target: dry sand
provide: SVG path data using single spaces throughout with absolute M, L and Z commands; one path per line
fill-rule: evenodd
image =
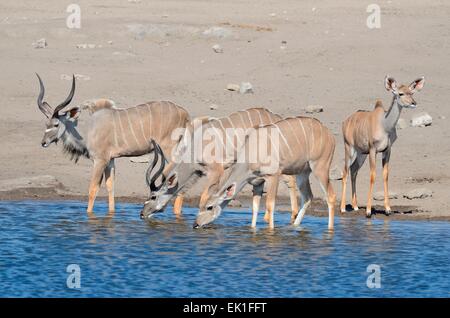
M 92 162 L 83 159 L 76 166 L 63 155 L 59 145 L 44 149 L 39 145 L 44 129 L 44 117 L 37 108 L 38 83 L 34 71 L 42 75 L 46 85 L 48 102 L 54 105 L 60 102 L 68 93 L 70 82 L 61 77 L 65 74 L 82 74 L 89 78 L 79 80 L 74 103 L 97 97 L 108 97 L 124 107 L 152 100 L 171 100 L 185 107 L 194 116 L 203 115 L 222 116 L 250 106 L 264 106 L 285 116 L 304 115 L 306 105 L 317 104 L 323 106 L 324 112 L 313 115 L 334 131 L 338 144 L 333 165 L 341 169 L 343 164 L 343 143 L 340 129 L 342 121 L 357 109 L 372 109 L 375 100 L 380 97 L 387 108 L 392 98 L 383 86 L 383 77 L 388 73 L 401 82 L 408 83 L 419 76 L 426 76 L 425 88 L 415 96 L 418 103 L 418 109 L 403 111 L 402 118 L 409 120 L 415 114 L 426 110 L 433 118 L 433 125 L 423 128 L 409 127 L 398 132 L 399 137 L 393 148 L 390 179 L 391 190 L 400 194 L 412 189 L 424 187 L 433 191 L 433 198 L 410 200 L 400 197 L 392 201 L 395 210 L 414 212 L 403 215 L 407 218 L 446 218 L 450 216 L 449 196 L 450 114 L 449 104 L 450 5 L 448 1 L 429 0 L 378 1 L 381 11 L 381 29 L 369 29 L 366 25 L 368 3 L 356 0 L 330 1 L 217 1 L 171 0 L 130 2 L 126 0 L 77 1 L 81 8 L 81 29 L 67 29 L 66 24 L 66 3 L 56 0 L 41 2 L 36 1 L 4 0 L 0 2 L 0 135 L 0 186 L 2 199 L 86 197 Z M 116 196 L 138 201 L 148 193 L 144 179 L 145 164 L 131 163 L 128 158 L 117 159 Z M 64 192 L 39 187 L 16 191 L 7 188 L 15 178 L 52 175 L 65 186 Z M 360 172 L 358 182 L 359 204 L 365 206 L 368 183 L 368 168 L 367 163 Z M 241 94 L 225 90 L 228 83 L 252 82 L 254 94 Z M 203 35 L 204 31 L 214 27 L 225 28 L 224 37 Z M 43 49 L 34 49 L 32 43 L 44 37 L 49 45 Z M 375 192 L 382 190 L 379 155 Z M 224 53 L 215 53 L 211 47 L 219 43 Z M 77 48 L 77 44 L 95 44 L 96 48 Z M 339 198 L 341 189 L 340 181 L 333 181 Z M 323 196 L 312 179 L 314 193 L 319 197 Z M 286 196 L 286 189 L 281 186 L 279 195 Z M 212 104 L 218 105 L 218 110 L 209 110 Z

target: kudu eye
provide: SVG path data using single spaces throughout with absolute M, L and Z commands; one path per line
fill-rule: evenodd
M 212 211 L 213 209 L 213 205 L 212 207 L 211 205 L 207 207 L 207 211 Z
M 399 96 L 404 96 L 404 93 L 399 93 Z
M 153 201 L 155 201 L 157 197 L 155 196 L 157 195 L 154 195 L 149 198 Z

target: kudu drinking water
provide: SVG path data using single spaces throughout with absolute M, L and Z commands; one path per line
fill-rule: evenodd
M 171 198 L 178 193 L 187 191 L 194 182 L 203 175 L 207 176 L 207 184 L 200 197 L 200 209 L 203 209 L 212 189 L 217 186 L 225 171 L 236 159 L 237 150 L 242 144 L 249 129 L 276 122 L 283 118 L 264 108 L 252 108 L 236 112 L 222 118 L 204 118 L 196 125 L 189 125 L 186 134 L 178 146 L 185 149 L 178 152 L 182 155 L 187 155 L 187 159 L 173 165 L 171 169 L 164 169 L 160 164 L 158 173 L 153 172 L 159 160 L 163 165 L 165 161 L 163 151 L 155 152 L 160 158 L 151 164 L 147 172 L 147 179 L 151 192 L 149 199 L 145 202 L 141 216 L 145 218 L 149 217 L 154 213 L 161 211 L 167 205 Z M 290 191 L 291 205 L 294 217 L 298 209 L 295 178 L 291 176 L 285 176 L 284 179 Z M 254 209 L 259 208 L 259 203 L 263 190 L 263 186 L 254 187 Z M 160 176 L 163 180 L 157 187 L 156 182 Z
M 356 180 L 358 172 L 368 156 L 370 165 L 370 182 L 366 212 L 367 217 L 371 217 L 372 197 L 373 188 L 375 180 L 376 160 L 376 154 L 382 152 L 383 177 L 384 187 L 384 200 L 385 212 L 388 216 L 391 212 L 388 187 L 389 165 L 391 147 L 397 138 L 396 127 L 400 115 L 403 108 L 416 108 L 416 103 L 412 96 L 416 91 L 420 91 L 423 87 L 424 83 L 424 77 L 414 80 L 410 85 L 402 85 L 398 86 L 394 78 L 386 76 L 385 81 L 385 88 L 393 94 L 393 98 L 389 109 L 386 113 L 380 100 L 376 101 L 375 108 L 371 111 L 359 111 L 353 114 L 343 122 L 342 128 L 345 146 L 345 162 L 342 181 L 341 213 L 346 211 L 346 183 L 349 169 L 351 174 L 352 194 L 352 207 L 356 212 L 358 209 L 356 193 Z
M 299 225 L 312 199 L 312 194 L 309 181 L 311 171 L 317 178 L 320 185 L 327 197 L 328 211 L 329 215 L 328 228 L 333 230 L 334 216 L 335 193 L 329 180 L 329 172 L 335 148 L 335 139 L 331 132 L 316 119 L 305 117 L 296 117 L 284 119 L 275 123 L 253 130 L 246 138 L 244 145 L 238 152 L 238 159 L 233 165 L 228 175 L 221 180 L 217 191 L 207 201 L 204 209 L 200 210 L 193 228 L 204 226 L 213 221 L 220 215 L 223 208 L 239 193 L 246 183 L 251 183 L 256 187 L 260 186 L 263 179 L 268 182 L 267 193 L 269 220 L 269 227 L 274 228 L 274 221 L 273 214 L 278 184 L 278 177 L 282 174 L 297 176 L 297 183 L 301 197 L 300 209 L 295 218 L 294 225 Z M 256 225 L 257 210 L 253 210 L 252 226 Z M 259 151 L 261 148 L 266 149 L 267 153 Z
M 150 102 L 125 109 L 116 108 L 113 101 L 102 99 L 87 102 L 80 105 L 70 105 L 75 92 L 75 77 L 73 77 L 71 90 L 68 97 L 60 104 L 53 109 L 44 99 L 45 89 L 41 79 L 38 74 L 40 92 L 37 101 L 38 107 L 48 119 L 45 132 L 42 141 L 42 146 L 47 147 L 52 143 L 61 140 L 63 145 L 63 150 L 69 154 L 73 160 L 77 161 L 81 156 L 93 160 L 93 167 L 89 190 L 89 199 L 87 212 L 92 214 L 95 199 L 104 175 L 109 199 L 109 211 L 113 212 L 115 208 L 114 195 L 114 158 L 143 155 L 152 151 L 151 140 L 155 140 L 166 153 L 171 153 L 172 149 L 178 142 L 177 138 L 172 138 L 172 132 L 177 128 L 185 128 L 190 119 L 186 110 L 172 102 L 164 101 Z

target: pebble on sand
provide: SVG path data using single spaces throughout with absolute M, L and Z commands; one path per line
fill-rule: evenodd
M 231 84 L 227 84 L 226 89 L 230 91 L 238 91 L 240 90 L 240 86 L 237 84 L 229 83 Z
M 411 126 L 414 127 L 421 127 L 430 126 L 432 123 L 432 118 L 429 114 L 425 112 L 421 112 L 421 113 L 414 115 L 411 119 Z
M 404 197 L 411 200 L 416 199 L 423 199 L 425 198 L 432 197 L 432 192 L 430 189 L 424 188 L 417 188 L 407 192 L 403 195 Z
M 223 48 L 218 44 L 214 44 L 212 48 L 215 53 L 223 53 Z
M 305 109 L 306 113 L 310 113 L 310 114 L 314 113 L 318 113 L 323 112 L 323 107 L 319 105 L 308 105 Z
M 253 87 L 251 83 L 247 82 L 242 82 L 240 85 L 239 92 L 242 94 L 253 93 Z
M 47 42 L 45 38 L 42 38 L 36 41 L 37 42 L 32 43 L 33 47 L 36 49 L 46 48 L 48 46 Z

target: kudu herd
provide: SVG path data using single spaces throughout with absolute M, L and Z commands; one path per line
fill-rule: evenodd
M 40 87 L 37 103 L 40 110 L 47 117 L 46 128 L 41 146 L 46 147 L 61 140 L 64 151 L 76 162 L 81 156 L 93 160 L 93 167 L 89 190 L 87 213 L 92 216 L 95 198 L 104 177 L 109 199 L 109 211 L 114 213 L 114 160 L 119 157 L 138 156 L 148 153 L 153 155 L 146 173 L 146 180 L 150 193 L 141 213 L 141 217 L 147 219 L 156 213 L 161 212 L 175 196 L 174 213 L 181 213 L 183 195 L 203 176 L 206 180 L 206 185 L 200 196 L 199 209 L 194 228 L 201 227 L 214 221 L 230 201 L 235 198 L 247 183 L 253 187 L 252 221 L 250 226 L 255 227 L 261 198 L 265 187 L 267 192 L 265 221 L 273 228 L 275 204 L 280 176 L 288 186 L 292 210 L 291 221 L 294 226 L 300 224 L 313 198 L 309 178 L 312 172 L 325 194 L 328 207 L 328 229 L 333 229 L 336 196 L 330 181 L 329 175 L 336 144 L 333 134 L 317 119 L 306 117 L 294 117 L 284 118 L 264 108 L 251 108 L 233 113 L 223 118 L 200 117 L 192 120 L 185 109 L 169 101 L 149 102 L 129 108 L 117 108 L 114 102 L 108 99 L 89 100 L 78 105 L 70 105 L 75 93 L 75 76 L 72 80 L 71 91 L 66 99 L 53 109 L 44 99 L 45 89 L 41 78 L 37 75 Z M 369 218 L 372 213 L 372 195 L 375 178 L 376 154 L 382 152 L 385 214 L 391 214 L 388 186 L 389 164 L 391 148 L 397 137 L 396 125 L 403 108 L 416 108 L 416 103 L 412 95 L 424 87 L 424 77 L 420 78 L 407 85 L 398 85 L 392 77 L 385 76 L 385 88 L 394 95 L 391 104 L 387 112 L 379 99 L 372 111 L 357 111 L 344 121 L 342 127 L 345 149 L 345 156 L 342 183 L 341 213 L 346 211 L 346 181 L 350 169 L 352 189 L 352 209 L 358 210 L 356 195 L 356 176 L 368 155 L 370 164 L 370 182 L 366 214 Z M 297 188 L 300 195 L 300 207 L 297 201 Z

